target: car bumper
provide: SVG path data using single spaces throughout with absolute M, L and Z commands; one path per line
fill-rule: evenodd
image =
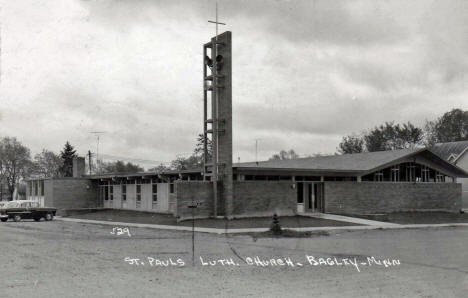
M 0 213 L 0 219 L 8 218 L 10 216 L 6 215 L 1 215 Z

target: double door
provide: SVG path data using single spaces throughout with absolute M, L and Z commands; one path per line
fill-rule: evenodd
M 297 199 L 298 206 L 298 210 L 304 212 L 324 212 L 324 202 L 323 183 L 319 182 L 298 182 L 297 187 L 298 201 Z

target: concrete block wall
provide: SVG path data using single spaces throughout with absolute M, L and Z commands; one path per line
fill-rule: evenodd
M 406 183 L 402 182 L 398 183 L 366 182 L 325 182 L 325 213 L 350 214 L 365 214 L 388 213 L 402 211 L 418 211 L 441 210 L 457 212 L 461 206 L 461 185 L 456 183 Z
M 293 187 L 293 182 L 289 181 L 234 181 L 234 200 L 233 212 L 234 217 L 253 216 L 270 216 L 274 213 L 281 215 L 292 215 L 296 214 L 297 206 L 297 191 L 295 187 Z
M 175 206 L 175 216 L 180 220 L 188 219 L 192 218 L 192 210 L 194 213 L 194 217 L 199 218 L 207 218 L 213 215 L 213 186 L 211 182 L 203 181 L 176 181 L 175 186 L 176 199 Z M 192 200 L 202 204 L 194 210 L 188 207 L 192 202 Z

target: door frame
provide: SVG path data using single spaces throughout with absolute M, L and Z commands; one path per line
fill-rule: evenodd
M 298 212 L 311 213 L 324 213 L 324 203 L 325 199 L 324 192 L 324 183 L 315 181 L 298 181 L 296 187 L 298 194 L 297 207 L 298 205 Z M 298 202 L 301 197 L 300 191 L 302 191 L 302 203 Z M 301 184 L 301 186 L 298 185 Z

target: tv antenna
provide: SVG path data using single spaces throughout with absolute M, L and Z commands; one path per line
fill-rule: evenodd
M 100 172 L 99 161 L 99 149 L 100 137 L 101 135 L 106 133 L 106 131 L 91 131 L 93 132 L 89 132 L 97 137 L 97 142 L 96 159 L 96 171 L 99 172 Z

